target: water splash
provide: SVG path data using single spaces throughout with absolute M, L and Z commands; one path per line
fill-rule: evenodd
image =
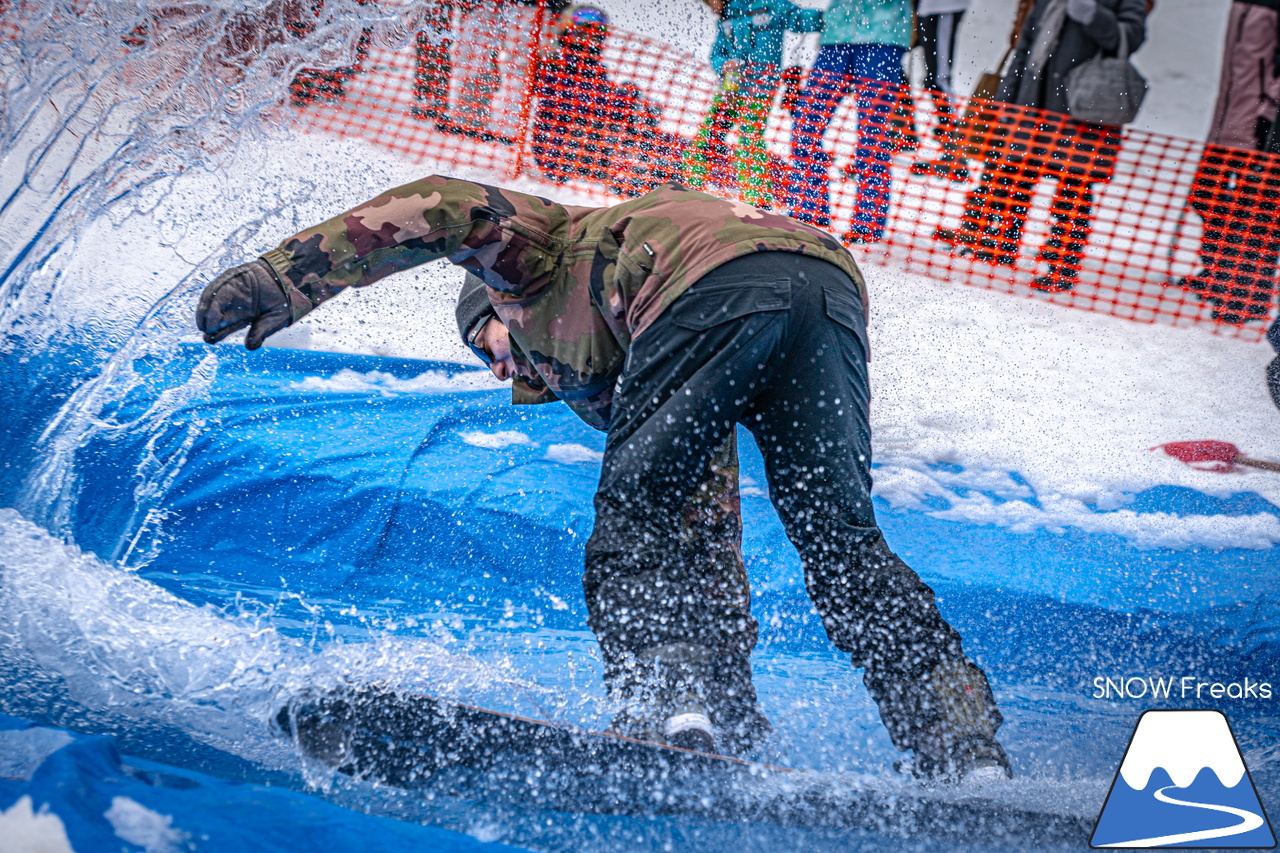
M 7 447 L 35 445 L 29 459 L 8 466 L 14 502 L 24 514 L 61 536 L 70 536 L 69 521 L 78 496 L 75 456 L 91 443 L 141 431 L 150 433 L 149 456 L 135 471 L 137 508 L 107 558 L 140 564 L 155 550 L 144 546 L 163 519 L 148 508 L 205 424 L 188 423 L 182 440 L 161 450 L 156 440 L 175 411 L 204 392 L 217 367 L 207 358 L 189 375 L 176 375 L 166 362 L 176 343 L 191 332 L 190 305 L 212 272 L 241 259 L 241 246 L 257 244 L 262 223 L 283 214 L 288 196 L 223 239 L 207 241 L 176 284 L 143 273 L 119 247 L 81 245 L 94 229 L 177 209 L 185 213 L 165 228 L 177 245 L 206 219 L 181 194 L 180 176 L 201 170 L 216 175 L 250 144 L 286 142 L 291 129 L 284 105 L 293 73 L 305 66 L 329 68 L 352 61 L 356 42 L 367 29 L 381 45 L 400 45 L 415 28 L 417 12 L 340 0 L 317 4 L 282 2 L 173 2 L 160 9 L 125 0 L 64 0 L 60 2 L 6 4 L 0 41 L 0 149 L 6 152 L 0 174 L 0 351 L 16 368 L 7 381 L 8 405 L 46 407 L 49 398 L 67 397 L 44 423 L 36 416 L 7 422 Z M 120 422 L 111 412 L 144 392 L 154 400 L 139 417 Z M 85 267 L 98 268 L 91 282 L 84 277 Z
M 0 660 L 20 657 L 46 672 L 57 674 L 69 701 L 111 720 L 174 726 L 214 748 L 275 767 L 298 767 L 293 754 L 270 735 L 267 721 L 286 699 L 305 690 L 328 689 L 343 683 L 376 682 L 448 696 L 468 696 L 481 689 L 546 696 L 544 692 L 517 677 L 499 662 L 483 661 L 431 639 L 371 630 L 356 642 L 339 636 L 321 608 L 301 602 L 313 620 L 299 631 L 281 632 L 273 607 L 246 606 L 239 610 L 194 605 L 137 575 L 59 541 L 9 509 L 0 509 Z

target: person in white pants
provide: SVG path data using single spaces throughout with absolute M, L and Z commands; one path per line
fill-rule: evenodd
M 916 45 L 923 49 L 926 73 L 923 82 L 924 88 L 944 96 L 934 98 L 937 120 L 935 133 L 942 145 L 942 154 L 934 161 L 919 161 L 913 164 L 912 171 L 917 174 L 930 174 L 961 180 L 967 179 L 968 173 L 964 159 L 960 157 L 955 124 L 955 111 L 949 96 L 953 94 L 952 76 L 957 36 L 961 21 L 972 0 L 916 0 Z

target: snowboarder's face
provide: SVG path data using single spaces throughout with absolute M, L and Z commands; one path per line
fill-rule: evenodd
M 489 358 L 488 366 L 495 377 L 502 381 L 510 380 L 516 373 L 516 365 L 512 355 L 509 333 L 506 327 L 496 318 L 490 318 L 474 339 L 475 344 L 482 349 Z

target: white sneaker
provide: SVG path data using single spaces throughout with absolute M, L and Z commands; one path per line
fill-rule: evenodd
M 700 752 L 711 753 L 715 752 L 715 730 L 708 716 L 700 711 L 690 711 L 675 714 L 667 718 L 664 724 L 663 733 L 665 742 L 671 746 Z
M 1013 778 L 1008 768 L 993 763 L 969 768 L 964 774 L 960 781 L 960 785 L 984 785 L 1007 782 Z

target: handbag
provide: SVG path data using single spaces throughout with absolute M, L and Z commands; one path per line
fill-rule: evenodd
M 994 98 L 998 91 L 1004 69 L 1013 50 L 1011 46 L 1003 56 L 995 71 L 991 71 L 983 74 L 974 89 L 972 97 L 981 99 L 990 100 Z
M 1002 57 L 995 70 L 982 75 L 952 132 L 962 155 L 971 159 L 986 160 L 992 143 L 992 125 L 997 124 L 1004 104 L 992 103 L 998 92 L 1005 68 L 1013 51 L 1012 45 Z
M 1118 126 L 1134 121 L 1146 94 L 1149 83 L 1129 61 L 1125 29 L 1120 25 L 1120 42 L 1118 55 L 1110 58 L 1100 54 L 1081 63 L 1067 75 L 1065 83 L 1068 112 L 1074 119 L 1101 124 Z

